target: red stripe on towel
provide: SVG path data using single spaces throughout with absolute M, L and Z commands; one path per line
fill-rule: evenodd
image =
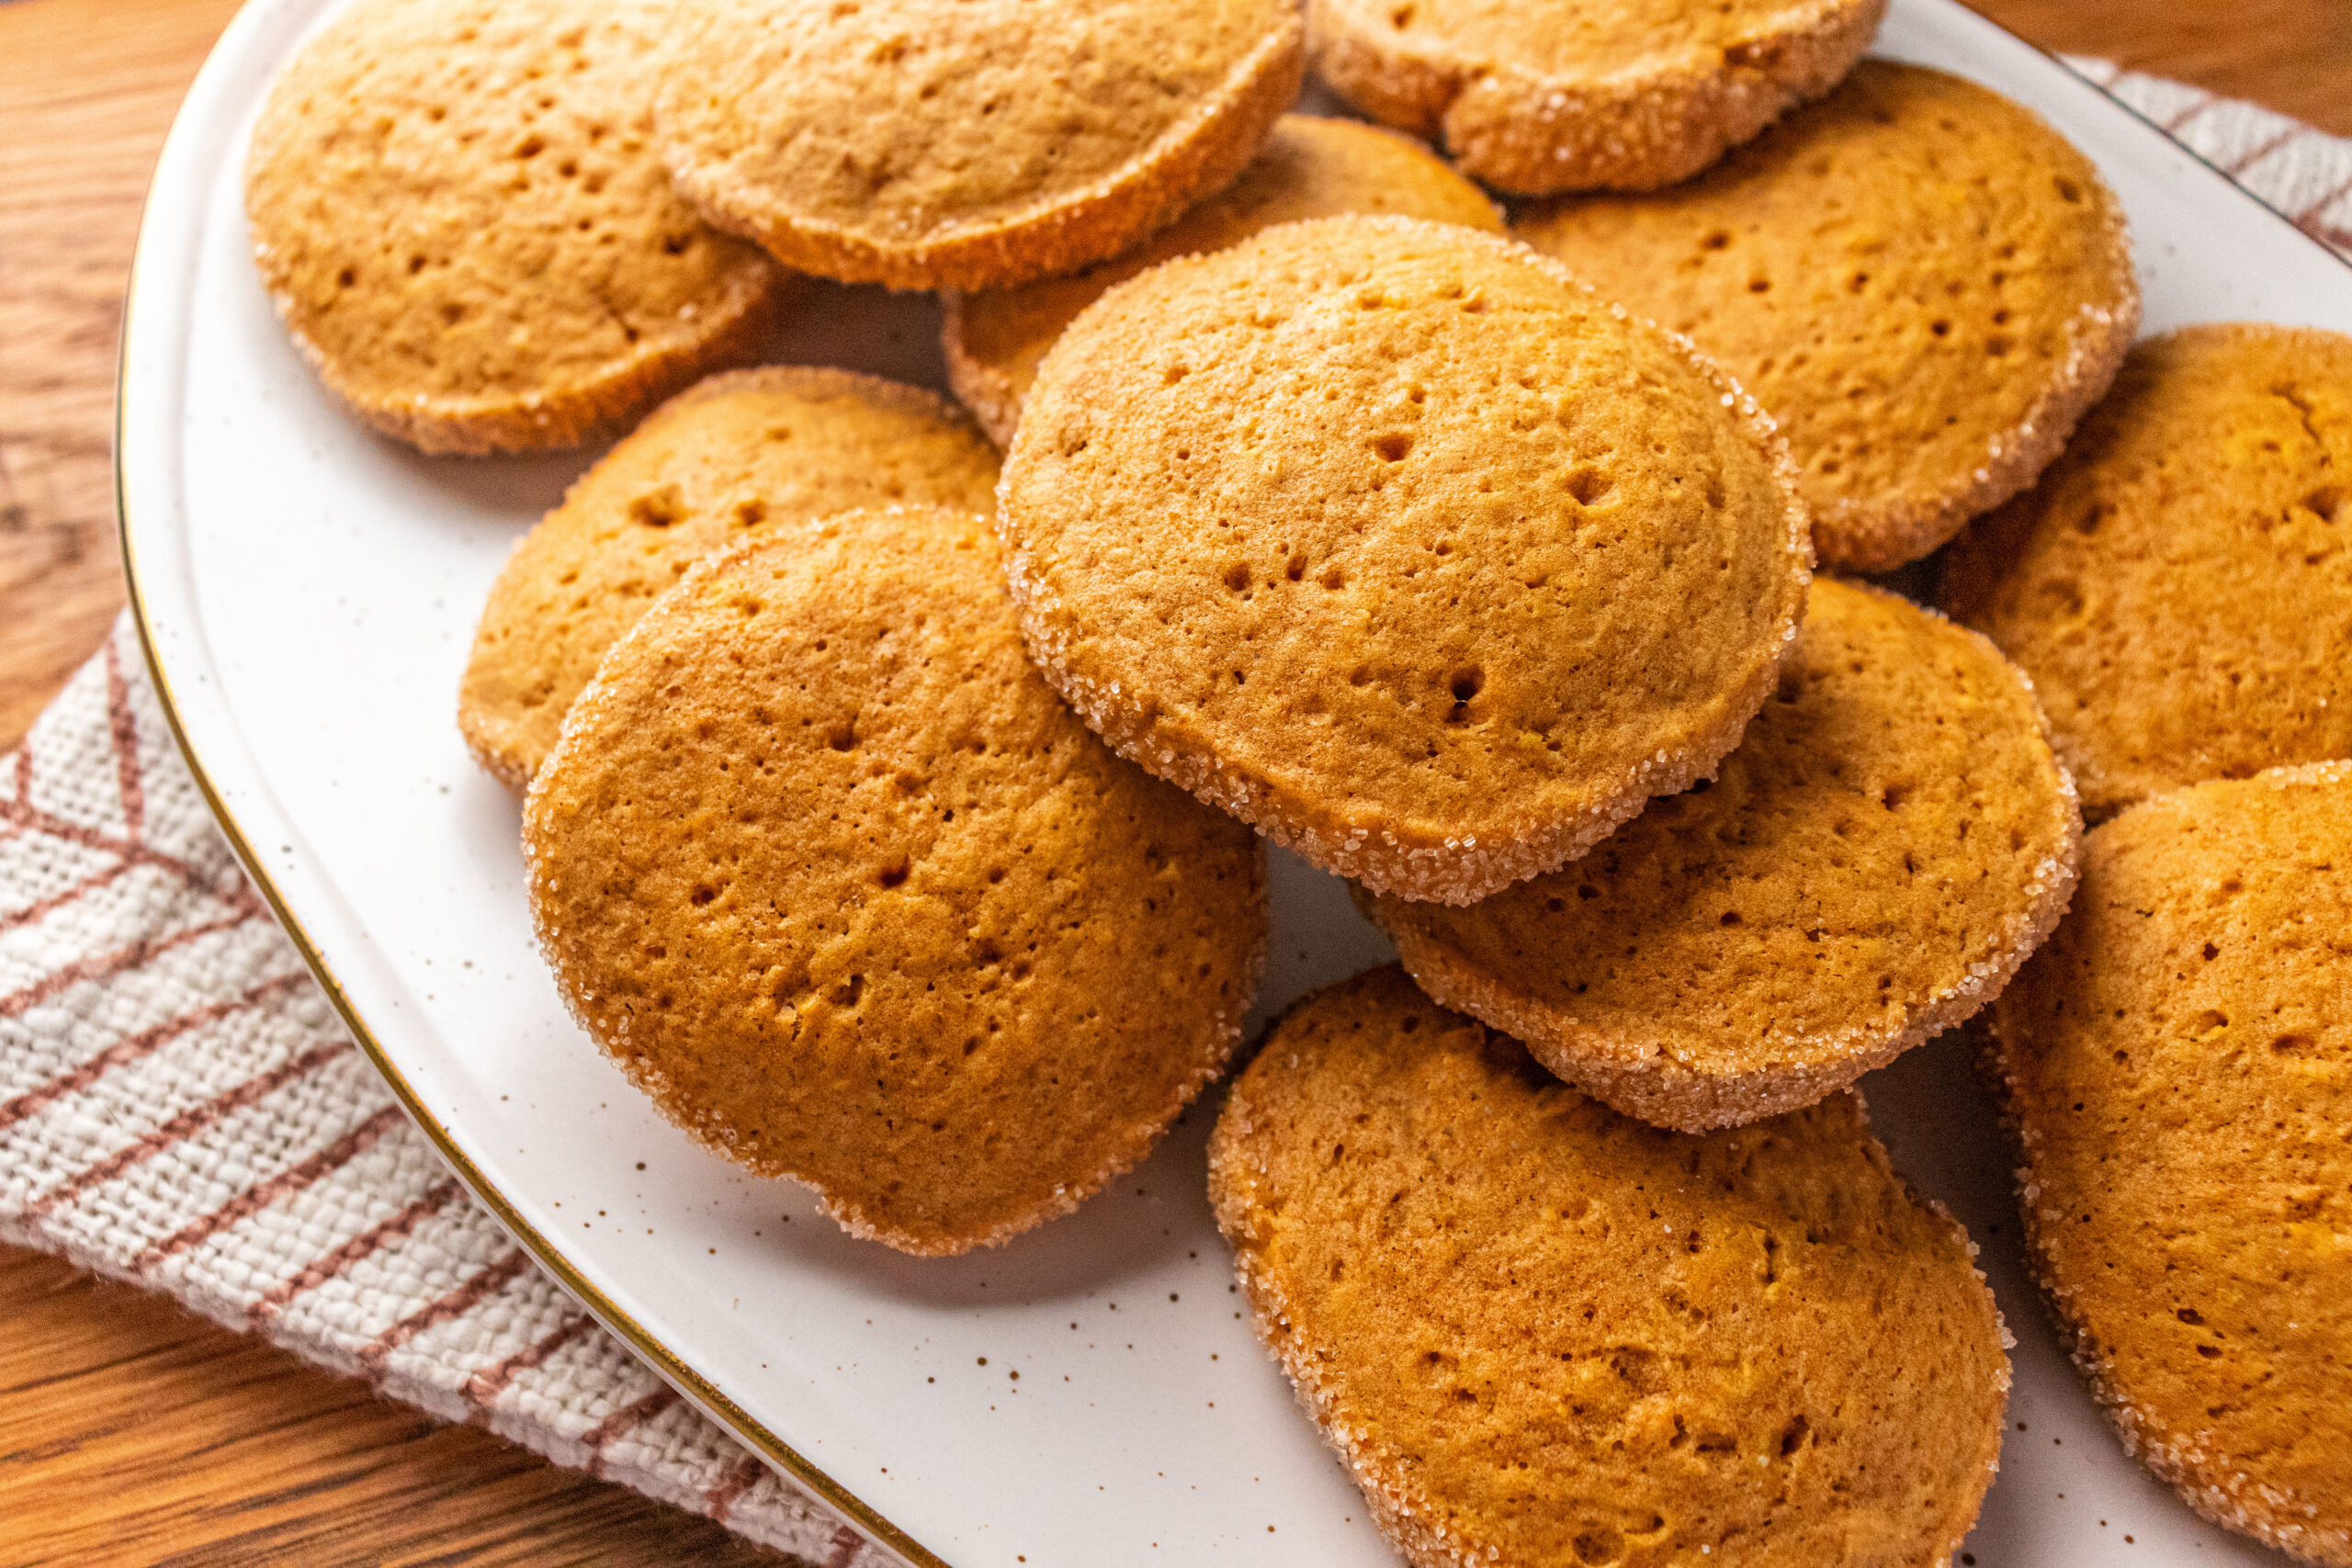
M 142 836 L 144 821 L 143 783 L 139 760 L 139 739 L 136 720 L 130 705 L 129 687 L 123 674 L 119 651 L 116 639 L 109 637 L 103 648 L 107 681 L 109 727 L 116 756 L 118 784 L 127 837 L 137 842 Z
M 372 1372 L 379 1370 L 390 1354 L 423 1333 L 471 1309 L 529 1267 L 528 1256 L 517 1248 L 481 1269 L 437 1300 L 388 1327 L 360 1353 L 359 1360 Z
M 446 1179 L 437 1182 L 390 1217 L 357 1235 L 292 1277 L 281 1281 L 248 1309 L 248 1319 L 257 1325 L 277 1314 L 297 1296 L 331 1280 L 364 1258 L 411 1232 L 419 1224 L 457 1199 L 462 1190 L 458 1181 Z
M 338 1042 L 317 1047 L 176 1116 L 120 1150 L 26 1204 L 18 1215 L 21 1220 L 35 1219 L 84 1192 L 108 1180 L 177 1143 L 199 1134 L 236 1110 L 245 1107 L 351 1048 Z
M 679 1395 L 665 1383 L 651 1393 L 613 1413 L 584 1435 L 582 1441 L 590 1450 L 587 1472 L 600 1479 L 604 1476 L 603 1451 L 606 1445 L 660 1415 L 679 1402 Z
M 17 992 L 0 997 L 0 1019 L 12 1018 L 78 984 L 100 981 L 143 965 L 164 953 L 209 935 L 229 931 L 250 922 L 259 915 L 259 908 L 194 927 L 160 940 L 144 939 L 110 953 L 63 966 Z
M 582 1313 L 569 1315 L 556 1329 L 524 1349 L 471 1376 L 464 1389 L 469 1401 L 486 1411 L 508 1384 L 517 1376 L 542 1364 L 562 1348 L 588 1333 L 594 1325 L 594 1320 Z
M 752 1489 L 767 1472 L 767 1466 L 757 1455 L 746 1453 L 723 1479 L 705 1494 L 705 1504 L 707 1516 L 722 1526 L 726 1525 L 733 1505 Z
M 144 1057 L 186 1032 L 249 1009 L 258 1002 L 299 984 L 305 976 L 290 974 L 254 987 L 237 998 L 191 1010 L 141 1032 L 119 1041 L 39 1088 L 27 1091 L 0 1106 L 0 1130 L 4 1130 L 65 1096 L 79 1091 L 109 1072 Z
M 233 1200 L 142 1252 L 131 1264 L 132 1270 L 142 1273 L 155 1265 L 194 1247 L 280 1199 L 308 1188 L 348 1164 L 401 1120 L 398 1106 L 387 1105 L 356 1125 L 325 1148 L 295 1166 L 246 1190 Z

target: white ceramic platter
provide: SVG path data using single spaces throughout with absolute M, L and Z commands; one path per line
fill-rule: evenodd
M 797 1188 L 744 1178 L 657 1118 L 568 1018 L 531 942 L 513 801 L 471 764 L 453 725 L 454 695 L 479 604 L 511 545 L 586 460 L 430 461 L 368 435 L 334 410 L 281 334 L 249 263 L 239 183 L 246 135 L 272 73 L 335 7 L 334 0 L 253 0 L 199 74 L 163 153 L 140 243 L 125 333 L 118 457 L 126 553 L 159 684 L 222 819 L 362 1040 L 461 1173 L 547 1266 L 690 1396 L 909 1561 L 978 1565 L 1171 1562 L 1369 1565 L 1394 1561 L 1249 1329 L 1204 1195 L 1202 1110 L 1143 1168 L 1070 1217 L 980 1257 L 919 1261 L 843 1237 Z M 1969 1224 L 2019 1342 L 2004 1468 L 1963 1561 L 2020 1568 L 2272 1562 L 2273 1555 L 2203 1525 L 2127 1461 L 2068 1367 L 2016 1263 L 2014 1210 L 1990 1112 L 1950 1038 L 1865 1082 L 1899 1167 Z M 1895 0 L 1880 51 L 1962 73 L 2038 109 L 2099 164 L 2132 213 L 2151 331 L 2220 318 L 2352 327 L 2352 271 L 2063 66 L 1947 0 Z M 1276 950 L 1260 1013 L 1388 954 L 1331 880 L 1276 855 Z M 788 353 L 941 385 L 931 300 L 843 289 L 820 296 Z

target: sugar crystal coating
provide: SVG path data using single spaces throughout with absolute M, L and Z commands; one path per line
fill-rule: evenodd
M 2033 676 L 2048 707 L 2060 751 L 2075 773 L 2093 818 L 2104 818 L 2142 798 L 2210 777 L 2244 777 L 2269 767 L 2352 755 L 2352 337 L 2251 323 L 2194 326 L 2140 344 L 2072 445 L 2033 489 L 1970 528 L 1945 557 L 1939 594 L 1951 614 L 1986 633 Z
M 1996 1005 L 1990 1062 L 2022 1149 L 2018 1179 L 2030 1261 L 2061 1325 L 2126 1446 L 2205 1517 L 2315 1563 L 2352 1565 L 2352 764 L 2332 761 L 2195 785 L 2132 808 L 2087 834 L 2075 910 Z
M 1317 74 L 1342 97 L 1384 122 L 1444 143 L 1469 174 L 1523 197 L 1590 188 L 1648 189 L 1689 177 L 1755 134 L 1792 106 L 1830 89 L 1869 46 L 1885 9 L 1884 0 L 1561 0 L 1539 6 L 1489 0 L 1311 0 L 1309 47 Z
M 1871 60 L 1823 100 L 1800 110 L 1696 180 L 1648 197 L 1565 199 L 1521 213 L 1517 231 L 1609 296 L 1697 342 L 1758 398 L 1786 434 L 1815 522 L 1815 544 L 1824 561 L 1879 571 L 1928 553 L 1973 516 L 2030 485 L 2111 379 L 2137 328 L 2140 300 L 2120 205 L 2088 160 L 2032 113 L 1970 82 L 1923 68 Z
M 754 238 L 789 265 L 826 276 L 911 288 L 995 287 L 1069 269 L 1122 251 L 1238 174 L 1298 91 L 1304 29 L 1290 0 L 1102 0 L 1074 8 L 1001 0 L 680 0 L 656 114 L 662 151 L 682 186 L 715 223 Z
M 609 647 L 701 557 L 765 533 L 802 531 L 826 515 L 863 506 L 928 502 L 982 513 L 992 508 L 998 457 L 976 429 L 933 392 L 828 367 L 768 367 L 710 378 L 666 403 L 594 465 L 518 544 L 488 596 L 460 690 L 459 725 L 478 760 L 513 790 L 523 791 L 555 743 L 565 714 Z
M 1434 1005 L 1392 965 L 1321 991 L 1287 1013 L 1232 1089 L 1211 1144 L 1210 1190 L 1260 1333 L 1362 1488 L 1382 1529 L 1413 1564 L 1724 1564 L 1726 1568 L 1815 1568 L 1827 1562 L 1941 1563 L 1966 1533 L 1994 1472 L 2008 1373 L 2003 1326 L 1963 1232 L 1894 1174 L 1851 1092 L 1757 1125 L 1696 1136 L 1667 1133 L 1620 1115 L 1541 1070 L 1515 1043 Z
M 644 408 L 716 366 L 747 357 L 773 319 L 786 280 L 755 248 L 709 229 L 678 194 L 650 144 L 650 99 L 666 6 L 652 0 L 359 0 L 308 45 L 274 85 L 254 133 L 246 170 L 246 204 L 259 270 L 298 345 L 334 393 L 374 427 L 433 452 L 515 451 L 571 446 L 616 431 Z
M 1627 1113 L 1685 1131 L 1743 1122 L 1813 1102 L 1974 1012 L 1993 998 L 2063 914 L 2073 885 L 2080 821 L 2070 782 L 2053 756 L 2030 684 L 1987 642 L 1895 596 L 1825 578 L 1812 584 L 1806 619 L 1775 691 L 1711 782 L 1657 802 L 1581 859 L 1462 909 L 1384 897 L 1368 901 L 1416 978 L 1438 998 L 1522 1039 L 1544 1064 Z
M 1065 333 L 1041 367 L 1001 483 L 999 524 L 1030 649 L 1048 678 L 1122 753 L 1250 821 L 1319 864 L 1404 896 L 1465 902 L 1573 857 L 1641 807 L 1711 769 L 1765 696 L 1800 614 L 1809 562 L 1804 517 L 1767 421 L 1686 344 L 1627 321 L 1532 251 L 1468 229 L 1395 218 L 1343 217 L 1279 226 L 1214 254 L 1165 264 L 1106 293 Z
M 704 560 L 617 643 L 576 704 L 526 802 L 524 828 L 534 919 L 565 998 L 592 1035 L 670 1118 L 751 1170 L 808 1182 L 846 1228 L 913 1253 L 948 1253 L 997 1243 L 1066 1211 L 1143 1155 L 1237 1045 L 1265 939 L 1262 852 L 1245 829 L 1113 757 L 1057 700 L 1024 659 L 985 518 L 926 508 L 843 513 L 820 543 L 773 536 Z

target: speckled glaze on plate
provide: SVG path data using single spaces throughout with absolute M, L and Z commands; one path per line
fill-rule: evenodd
M 253 0 L 191 89 L 158 167 L 129 297 L 117 449 L 124 536 L 137 605 L 165 703 L 230 833 L 386 1077 L 475 1190 L 573 1292 L 693 1399 L 904 1559 L 961 1565 L 1169 1563 L 1368 1565 L 1393 1562 L 1356 1496 L 1249 1332 L 1202 1185 L 1207 1105 L 1194 1111 L 1156 1156 L 1077 1213 L 984 1256 L 922 1261 L 845 1238 L 798 1189 L 743 1177 L 659 1119 L 568 1019 L 530 940 L 514 801 L 469 761 L 452 711 L 478 606 L 511 544 L 589 457 L 433 461 L 374 438 L 335 411 L 280 333 L 249 261 L 239 190 L 243 144 L 271 73 L 335 7 L 332 0 Z M 1862 1081 L 1904 1172 L 1968 1224 L 2019 1343 L 2003 1471 L 1966 1551 L 1985 1568 L 2278 1563 L 2276 1555 L 2203 1524 L 2127 1460 L 2073 1373 L 2018 1266 L 2006 1156 L 1958 1043 L 1948 1038 Z M 1895 0 L 1878 51 L 1960 72 L 2040 110 L 2099 164 L 2132 213 L 2151 333 L 2200 320 L 2256 319 L 2352 331 L 2352 271 L 2065 68 L 1947 0 Z M 1388 954 L 1334 882 L 1277 854 L 1272 890 L 1277 941 L 1260 1013 Z M 838 289 L 808 307 L 789 355 L 942 385 L 931 300 Z

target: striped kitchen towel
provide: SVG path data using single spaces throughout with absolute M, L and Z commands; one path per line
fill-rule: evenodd
M 718 1519 L 741 1533 L 831 1568 L 879 1563 L 882 1556 L 681 1400 L 560 1292 L 453 1179 L 358 1053 L 236 864 L 175 748 L 126 620 L 0 768 L 0 1235 L 171 1293 L 184 1304 L 449 1419 L 475 1421 L 548 1456 Z M 2352 146 L 2263 110 L 2086 60 L 2072 62 L 2331 244 L 2352 254 Z
M 175 747 L 127 615 L 0 769 L 0 1236 L 169 1293 L 189 1307 L 448 1419 L 475 1421 L 557 1461 L 630 1485 L 828 1568 L 884 1559 L 674 1393 L 564 1294 L 453 1178 L 425 1137 L 405 1119 L 241 871 Z
M 2250 104 L 2169 80 L 2122 70 L 2109 61 L 2063 56 L 2067 66 L 2105 89 L 2275 209 L 2346 257 L 2352 259 L 2352 141 L 2327 135 L 2301 121 Z

